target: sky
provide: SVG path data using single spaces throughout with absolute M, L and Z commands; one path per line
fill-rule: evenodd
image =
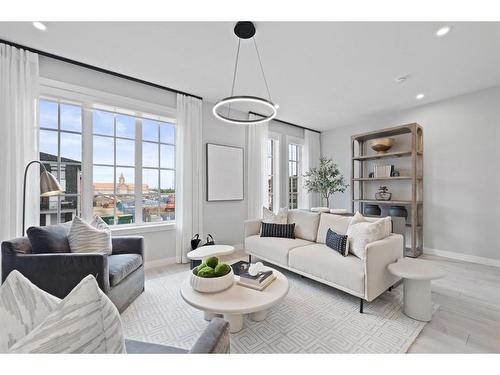
M 135 118 L 131 116 L 121 115 L 103 111 L 93 110 L 92 122 L 93 130 L 93 163 L 108 165 L 106 166 L 94 166 L 93 171 L 94 182 L 113 182 L 114 146 L 113 134 L 116 130 L 116 137 L 122 137 L 127 139 L 116 139 L 116 165 L 120 165 L 116 170 L 116 180 L 122 173 L 126 183 L 135 183 Z M 160 188 L 165 189 L 175 187 L 175 172 L 148 168 L 175 168 L 175 146 L 166 144 L 159 144 L 154 142 L 175 143 L 175 126 L 168 123 L 146 119 L 142 119 L 142 148 L 143 170 L 143 184 L 147 184 L 151 188 L 157 188 L 160 179 Z M 82 111 L 81 107 L 67 104 L 60 104 L 61 135 L 61 157 L 81 161 L 82 157 Z M 50 101 L 40 100 L 40 128 L 45 128 L 40 130 L 40 151 L 54 155 L 58 154 L 58 133 L 47 129 L 58 130 L 58 104 Z M 81 134 L 70 133 L 65 131 L 77 132 Z

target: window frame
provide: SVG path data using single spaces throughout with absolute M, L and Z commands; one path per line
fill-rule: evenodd
M 280 189 L 281 185 L 280 176 L 281 176 L 280 169 L 280 148 L 281 144 L 280 139 L 280 134 L 271 132 L 268 132 L 268 138 L 267 142 L 271 141 L 273 143 L 272 150 L 272 166 L 273 172 L 272 176 L 273 180 L 273 189 L 272 193 L 273 199 L 273 204 L 272 211 L 277 213 L 281 205 L 280 198 Z M 268 192 L 265 201 L 266 203 L 269 202 L 269 191 L 265 190 Z M 267 152 L 267 143 L 266 145 L 266 160 L 270 158 Z M 266 179 L 270 178 L 268 173 L 267 175 L 267 164 L 266 166 Z
M 302 197 L 303 192 L 302 185 L 303 181 L 302 172 L 302 162 L 303 152 L 304 140 L 300 138 L 290 136 L 286 136 L 286 174 L 285 172 L 286 180 L 286 201 L 285 201 L 287 209 L 296 209 L 300 208 Z M 296 201 L 297 203 L 295 208 L 290 208 L 290 177 L 292 177 L 290 174 L 290 167 L 289 148 L 291 144 L 297 146 L 297 160 L 295 161 L 297 165 L 297 194 Z
M 93 216 L 93 147 L 92 110 L 101 110 L 136 117 L 134 169 L 135 173 L 135 214 L 136 222 L 129 224 L 115 224 L 109 226 L 114 230 L 122 230 L 138 228 L 156 228 L 162 231 L 166 226 L 175 228 L 175 220 L 163 222 L 142 222 L 142 126 L 137 126 L 138 122 L 142 124 L 137 118 L 170 123 L 177 126 L 176 116 L 177 112 L 175 108 L 164 106 L 135 99 L 45 78 L 40 78 L 40 87 L 38 99 L 42 99 L 82 106 L 82 166 L 81 170 L 82 178 L 80 197 L 81 217 L 89 221 Z M 177 129 L 175 135 L 174 147 L 177 147 Z M 176 164 L 174 160 L 174 174 Z

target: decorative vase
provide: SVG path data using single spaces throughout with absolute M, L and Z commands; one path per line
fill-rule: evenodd
M 378 138 L 380 139 L 375 139 L 370 141 L 370 147 L 379 154 L 385 154 L 393 145 L 395 141 L 394 138 Z
M 404 217 L 406 220 L 408 216 L 408 212 L 404 206 L 390 206 L 389 211 L 389 215 L 391 216 L 400 217 Z
M 375 193 L 375 199 L 378 200 L 383 201 L 387 201 L 391 199 L 392 195 L 392 193 L 386 192 L 382 192 L 378 191 L 380 192 Z
M 365 215 L 380 216 L 381 212 L 381 210 L 379 206 L 378 205 L 367 204 L 364 208 L 364 213 Z
M 203 278 L 191 273 L 190 282 L 191 287 L 195 290 L 199 292 L 206 293 L 213 293 L 222 291 L 229 288 L 233 285 L 235 279 L 233 270 L 231 267 L 231 271 L 227 274 L 223 276 L 219 277 L 207 278 Z

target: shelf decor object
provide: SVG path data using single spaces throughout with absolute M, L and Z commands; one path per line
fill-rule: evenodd
M 377 193 L 375 193 L 375 199 L 378 200 L 384 201 L 388 201 L 391 199 L 392 195 L 386 186 L 380 186 Z
M 389 151 L 393 145 L 396 139 L 387 137 L 388 138 L 383 138 L 375 139 L 370 141 L 370 147 L 379 154 L 383 154 L 387 153 L 388 149 Z
M 380 216 L 391 216 L 403 218 L 406 222 L 405 245 L 405 256 L 419 257 L 423 251 L 423 129 L 417 122 L 399 126 L 353 135 L 351 139 L 351 206 L 352 212 L 377 212 L 372 205 L 378 205 L 381 211 Z M 380 195 L 374 181 L 383 181 L 386 188 Z M 391 173 L 384 173 L 379 176 L 372 171 L 383 171 L 387 166 L 391 166 Z M 380 200 L 387 199 L 387 194 L 392 194 L 388 200 Z M 394 173 L 396 166 L 398 174 Z M 374 193 L 378 194 L 374 200 Z
M 249 21 L 241 21 L 236 23 L 234 30 L 234 34 L 238 37 L 238 42 L 232 84 L 231 93 L 229 97 L 224 98 L 217 102 L 213 108 L 213 113 L 216 118 L 225 122 L 235 124 L 257 124 L 269 121 L 277 115 L 278 104 L 273 103 L 263 67 L 259 51 L 254 36 L 256 32 L 255 25 Z M 253 43 L 265 86 L 268 98 L 267 99 L 255 96 L 243 95 L 234 95 L 235 84 L 236 80 L 240 53 L 241 41 L 252 38 Z M 268 114 L 259 118 L 243 120 L 235 117 L 231 117 L 231 105 L 238 103 L 249 105 L 256 104 L 265 108 Z

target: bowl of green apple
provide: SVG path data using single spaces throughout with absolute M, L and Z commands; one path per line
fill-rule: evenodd
M 205 260 L 191 271 L 190 283 L 193 289 L 199 292 L 206 293 L 213 293 L 222 291 L 232 286 L 234 282 L 234 273 L 232 267 L 225 263 L 221 263 L 217 257 L 211 256 Z

